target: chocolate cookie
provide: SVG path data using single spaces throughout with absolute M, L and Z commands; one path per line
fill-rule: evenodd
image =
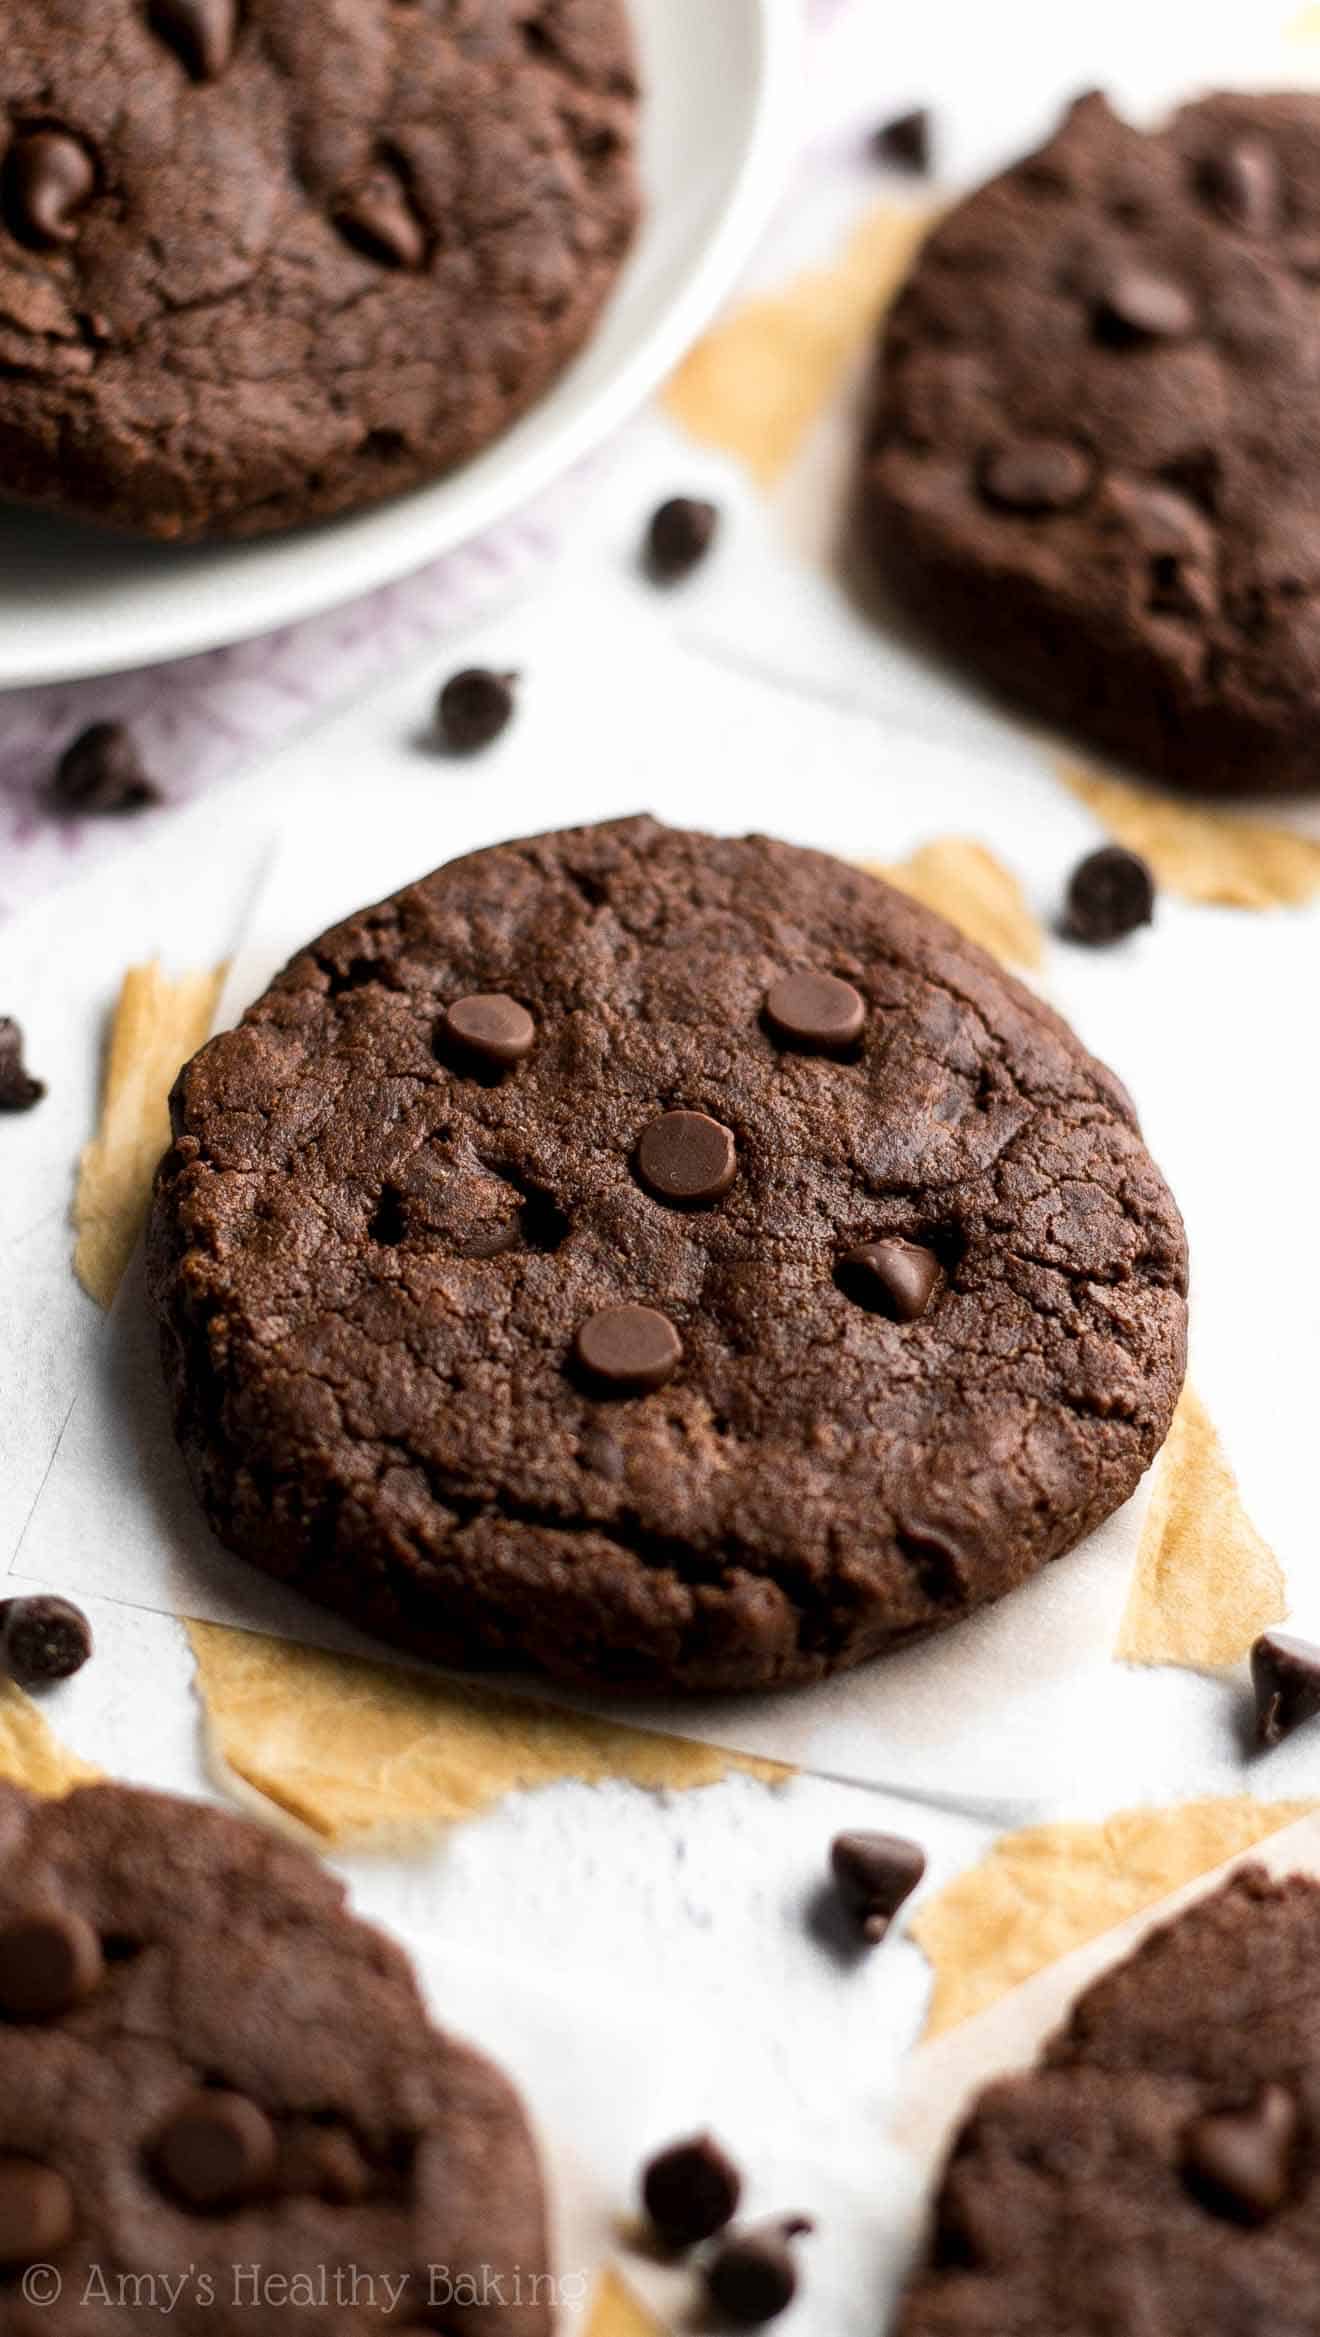
M 158 2315 L 187 2337 L 220 2337 L 289 2320 L 304 2337 L 341 2337 L 389 2322 L 391 2327 L 545 2337 L 553 2321 L 542 2184 L 522 2109 L 504 2078 L 478 2054 L 431 2028 L 403 1953 L 347 1912 L 343 1889 L 310 1858 L 250 1824 L 194 1804 L 115 1786 L 91 1786 L 53 1803 L 0 1783 L 0 2325 L 15 2337 L 154 2326 Z M 461 2304 L 485 2278 L 483 2302 Z
M 1278 1884 L 1253 1867 L 1149 1937 L 1136 1953 L 1086 1991 L 1034 2073 L 992 2084 L 959 2133 L 940 2189 L 930 2260 L 913 2282 L 895 2337 L 1167 2337 L 1239 2337 L 1268 2330 L 1310 2337 L 1320 2330 L 1320 2230 L 1314 2210 L 1320 2155 L 1320 1886 L 1300 1875 Z
M 364 505 L 437 475 L 483 446 L 539 396 L 588 335 L 625 255 L 639 210 L 633 161 L 637 90 L 623 0 L 338 0 L 332 9 L 276 0 L 103 0 L 91 40 L 83 0 L 11 0 L 0 62 L 0 473 L 6 496 L 160 538 L 257 534 Z
M 1320 445 L 1312 425 L 1312 386 L 1320 360 L 1320 96 L 1219 95 L 1186 107 L 1154 135 L 1130 129 L 1098 94 L 1076 103 L 1050 143 L 960 205 L 927 241 L 883 333 L 860 482 L 861 535 L 906 606 L 949 647 L 1034 711 L 1172 783 L 1209 791 L 1314 789 L 1320 764 Z
M 477 852 L 340 926 L 294 960 L 236 1030 L 213 1041 L 180 1076 L 150 1232 L 150 1274 L 181 1441 L 204 1509 L 228 1547 L 409 1650 L 445 1660 L 529 1663 L 583 1683 L 720 1690 L 807 1681 L 956 1620 L 1070 1548 L 1129 1494 L 1165 1435 L 1184 1368 L 1183 1228 L 1120 1088 L 1047 1008 L 939 919 L 857 868 L 761 838 L 719 841 L 636 818 Z

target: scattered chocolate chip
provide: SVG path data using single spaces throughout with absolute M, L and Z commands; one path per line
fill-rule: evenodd
M 1261 1746 L 1274 1747 L 1305 1722 L 1320 1714 L 1320 1646 L 1281 1632 L 1269 1631 L 1256 1638 L 1250 1653 L 1250 1667 L 1256 1706 L 1256 1735 Z
M 1064 441 L 1035 436 L 1006 441 L 986 452 L 979 469 L 979 484 L 984 499 L 991 504 L 1022 515 L 1041 516 L 1075 507 L 1086 493 L 1091 477 L 1090 461 L 1078 448 Z
M 1145 860 L 1120 845 L 1102 847 L 1084 858 L 1073 871 L 1068 887 L 1062 929 L 1070 938 L 1097 946 L 1115 942 L 1153 921 L 1155 894 L 1154 878 Z
M 842 1899 L 859 1924 L 864 1939 L 877 1945 L 885 1936 L 895 1914 L 923 1878 L 927 1861 L 921 1846 L 905 1838 L 878 1831 L 855 1831 L 837 1835 L 831 1847 L 831 1868 Z
M 649 2218 L 664 2245 L 675 2250 L 694 2246 L 725 2226 L 736 2211 L 743 2184 L 738 2168 L 709 2133 L 703 2133 L 674 2144 L 651 2159 L 642 2173 L 642 2199 Z
M 1245 137 L 1231 141 L 1220 153 L 1205 158 L 1198 177 L 1203 191 L 1225 220 L 1249 233 L 1265 233 L 1275 224 L 1278 211 L 1278 170 L 1273 152 L 1263 140 Z
M 443 743 L 453 753 L 475 752 L 491 743 L 506 727 L 515 709 L 516 673 L 498 674 L 485 669 L 475 668 L 462 670 L 447 681 L 438 697 L 436 722 Z
M 19 1917 L 0 1927 L 0 2016 L 17 2023 L 59 2018 L 93 1993 L 104 1975 L 104 1960 L 98 1933 L 81 1915 L 69 1910 Z
M 59 2172 L 23 2155 L 0 2154 L 0 2266 L 11 2270 L 45 2261 L 59 2252 L 72 2236 L 75 2220 L 73 2197 L 69 2184 Z
M 149 16 L 153 28 L 176 51 L 192 78 L 205 82 L 220 77 L 230 61 L 236 44 L 238 28 L 238 0 L 151 0 Z
M 10 147 L 4 168 L 4 204 L 10 223 L 21 240 L 40 245 L 57 245 L 72 242 L 78 233 L 77 218 L 95 190 L 96 174 L 90 155 L 78 139 L 56 129 L 38 129 L 19 136 Z
M 637 1149 L 637 1168 L 642 1181 L 657 1198 L 694 1205 L 722 1197 L 734 1183 L 737 1167 L 735 1136 L 726 1126 L 706 1114 L 688 1110 L 671 1110 L 659 1116 L 644 1130 Z
M 785 1044 L 805 1052 L 834 1054 L 845 1052 L 855 1044 L 864 1029 L 866 1009 L 862 995 L 848 982 L 827 974 L 804 972 L 782 977 L 771 986 L 764 1001 L 764 1014 L 773 1034 Z
M 724 2319 L 743 2327 L 760 2326 L 781 2314 L 793 2300 L 798 2288 L 798 2269 L 789 2242 L 812 2227 L 809 2218 L 793 2217 L 729 2233 L 706 2266 L 705 2279 L 710 2302 Z
M 217 2209 L 233 2206 L 253 2196 L 271 2178 L 277 2153 L 275 2132 L 263 2109 L 243 2095 L 218 2089 L 199 2091 L 181 2106 L 157 2138 L 155 2160 L 160 2176 L 170 2190 L 194 2208 Z
M 426 260 L 427 236 L 395 174 L 382 167 L 338 195 L 333 210 L 334 222 L 346 239 L 375 261 L 404 270 L 419 270 Z
M 920 1245 L 893 1237 L 858 1245 L 842 1255 L 837 1269 L 840 1286 L 860 1303 L 906 1324 L 923 1316 L 940 1277 L 939 1262 L 934 1253 Z
M 881 162 L 916 175 L 923 175 L 929 171 L 932 162 L 933 124 L 929 108 L 917 108 L 905 112 L 879 126 L 873 134 L 871 144 L 874 157 Z
M 1164 278 L 1134 267 L 1119 270 L 1101 292 L 1096 309 L 1096 328 L 1102 339 L 1121 344 L 1178 339 L 1190 334 L 1196 321 L 1192 302 L 1180 287 Z
M 684 578 L 704 559 L 712 545 L 719 523 L 719 510 L 712 502 L 692 497 L 674 497 L 661 504 L 649 520 L 646 542 L 646 565 L 654 581 L 671 584 Z
M 75 1604 L 57 1595 L 41 1594 L 0 1602 L 0 1651 L 9 1674 L 22 1688 L 34 1688 L 55 1684 L 74 1675 L 93 1653 L 93 1637 L 88 1619 Z
M 45 1084 L 28 1073 L 23 1060 L 24 1042 L 21 1027 L 12 1017 L 0 1016 L 0 1112 L 20 1112 L 32 1108 L 46 1094 Z
M 1297 2103 L 1284 2086 L 1267 2084 L 1249 2109 L 1207 2115 L 1191 2122 L 1183 2137 L 1182 2162 L 1184 2174 L 1210 2207 L 1238 2222 L 1262 2223 L 1282 2205 L 1288 2193 L 1293 2148 L 1299 2121 Z
M 474 993 L 453 1002 L 442 1015 L 442 1035 L 451 1051 L 489 1070 L 506 1070 L 527 1057 L 535 1044 L 536 1026 L 533 1017 L 519 1001 L 503 993 Z
M 592 1378 L 616 1392 L 650 1392 L 664 1385 L 679 1367 L 683 1351 L 679 1335 L 667 1316 L 655 1309 L 634 1303 L 600 1309 L 580 1325 L 575 1338 L 576 1359 Z
M 51 783 L 51 796 L 57 808 L 66 812 L 115 813 L 132 811 L 160 801 L 160 792 L 145 770 L 133 733 L 120 721 L 98 721 L 77 736 L 61 756 Z

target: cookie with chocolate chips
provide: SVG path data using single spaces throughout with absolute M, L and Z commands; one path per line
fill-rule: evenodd
M 102 0 L 91 39 L 84 0 L 11 0 L 0 62 L 0 479 L 7 497 L 136 533 L 173 539 L 266 533 L 368 504 L 438 475 L 486 445 L 543 392 L 586 339 L 624 260 L 639 212 L 634 160 L 638 92 L 624 0 L 341 0 L 330 10 L 295 0 Z
M 1320 2332 L 1320 2238 L 1313 2204 L 1320 2159 L 1320 1886 L 1304 1875 L 1277 1882 L 1253 1866 L 1149 1936 L 1133 1955 L 1088 1988 L 1033 2072 L 993 2083 L 957 2133 L 937 2197 L 933 2241 L 896 2324 L 896 2337 L 992 2337 L 1008 2331 L 1071 2337 L 1240 2337 L 1247 2331 Z
M 461 1663 L 525 1664 L 598 1687 L 721 1690 L 809 1681 L 953 1622 L 1060 1556 L 1129 1495 L 1165 1435 L 1184 1368 L 1183 1228 L 1122 1091 L 1051 1011 L 929 911 L 855 867 L 762 838 L 715 840 L 637 818 L 501 846 L 456 862 L 332 931 L 297 957 L 234 1031 L 212 1041 L 180 1076 L 150 1230 L 150 1277 L 182 1446 L 205 1511 L 226 1546 L 415 1654 Z
M 1217 95 L 1187 106 L 1151 134 L 1130 127 L 1095 93 L 1076 103 L 1048 144 L 963 202 L 928 239 L 882 333 L 859 482 L 859 535 L 864 553 L 929 633 L 1028 709 L 1172 784 L 1209 792 L 1314 790 L 1320 765 L 1320 447 L 1312 423 L 1312 386 L 1320 359 L 1320 96 L 1294 93 Z
M 482 2056 L 432 2028 L 404 1955 L 382 1935 L 349 1916 L 342 1887 L 309 1857 L 254 1826 L 209 1808 L 116 1786 L 91 1786 L 52 1802 L 0 1785 L 0 2325 L 14 2333 L 141 2325 L 148 2293 L 185 2337 L 232 2337 L 264 2319 L 241 2269 L 259 2269 L 265 2298 L 294 2306 L 297 2328 L 346 2334 L 390 2319 L 391 2327 L 432 2327 L 431 2266 L 485 2283 L 480 2319 L 492 2337 L 549 2337 L 551 2284 L 541 2177 L 521 2106 L 505 2079 Z M 338 2267 L 355 2268 L 359 2285 L 336 2293 Z

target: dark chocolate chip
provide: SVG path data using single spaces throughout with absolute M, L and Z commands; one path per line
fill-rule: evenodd
M 646 542 L 646 565 L 654 581 L 671 584 L 684 578 L 704 559 L 712 545 L 719 523 L 719 510 L 712 502 L 692 497 L 674 497 L 661 504 L 649 520 Z
M 261 2189 L 271 2176 L 277 2159 L 276 2137 L 270 2121 L 261 2107 L 241 2094 L 219 2090 L 200 2090 L 179 2108 L 157 2138 L 154 2160 L 163 2181 L 176 2196 L 195 2208 L 219 2209 L 240 2204 Z
M 1299 2122 L 1296 2100 L 1283 2086 L 1269 2083 L 1249 2109 L 1211 2114 L 1192 2121 L 1183 2135 L 1182 2166 L 1189 2183 L 1214 2211 L 1248 2225 L 1264 2222 L 1283 2205 L 1288 2193 L 1293 2149 Z
M 875 130 L 872 137 L 872 151 L 878 161 L 916 175 L 926 174 L 932 165 L 933 123 L 929 108 L 917 108 L 898 115 Z
M 202 82 L 217 79 L 229 64 L 237 41 L 238 25 L 238 0 L 151 0 L 149 15 L 153 29 L 174 49 L 193 78 Z
M 474 752 L 491 743 L 506 727 L 514 712 L 516 673 L 498 674 L 480 667 L 462 670 L 446 681 L 437 701 L 437 727 L 442 741 L 452 753 Z
M 99 1936 L 85 1918 L 70 1909 L 17 1917 L 0 1928 L 0 2016 L 18 2023 L 60 2018 L 93 1993 L 103 1977 L 105 1966 Z
M 860 1303 L 905 1324 L 918 1320 L 926 1310 L 940 1277 L 939 1261 L 928 1248 L 897 1238 L 888 1238 L 855 1246 L 840 1258 L 838 1268 L 839 1285 Z
M 0 1016 L 0 1112 L 20 1112 L 32 1108 L 46 1094 L 45 1083 L 28 1074 L 23 1060 L 24 1042 L 21 1027 L 12 1017 Z
M 1078 864 L 1069 881 L 1062 927 L 1071 938 L 1094 945 L 1110 944 L 1153 922 L 1155 889 L 1152 873 L 1144 860 L 1120 845 L 1110 845 L 1091 853 Z
M 56 1595 L 42 1594 L 0 1602 L 0 1650 L 11 1677 L 25 1689 L 58 1683 L 78 1672 L 93 1653 L 93 1636 L 86 1615 L 73 1603 Z
M 733 2161 L 708 2132 L 675 2143 L 651 2159 L 642 2173 L 642 2196 L 645 2209 L 660 2239 L 671 2249 L 691 2248 L 724 2227 L 735 2213 L 742 2190 L 742 2178 Z
M 683 1351 L 679 1335 L 669 1318 L 658 1310 L 643 1305 L 627 1304 L 602 1308 L 581 1324 L 575 1338 L 576 1359 L 591 1377 L 605 1387 L 620 1392 L 649 1392 L 663 1386 L 679 1367 Z
M 1102 339 L 1121 345 L 1183 338 L 1192 332 L 1196 315 L 1191 301 L 1181 287 L 1163 277 L 1135 267 L 1119 269 L 1102 290 L 1096 306 L 1096 328 Z
M 43 2262 L 61 2251 L 73 2234 L 75 2218 L 72 2190 L 62 2174 L 28 2157 L 8 2153 L 0 2156 L 0 2266 L 10 2270 Z
M 30 243 L 51 246 L 73 242 L 78 232 L 77 219 L 95 190 L 96 174 L 90 155 L 79 140 L 58 129 L 38 129 L 19 136 L 10 148 L 4 167 L 5 210 L 16 235 Z
M 1205 159 L 1198 174 L 1202 190 L 1227 222 L 1249 233 L 1265 233 L 1277 223 L 1279 187 L 1278 169 L 1272 149 L 1262 140 L 1243 136 L 1230 142 L 1222 151 Z
M 707 1114 L 679 1109 L 666 1112 L 650 1123 L 643 1133 L 637 1148 L 637 1168 L 642 1181 L 656 1197 L 673 1202 L 695 1204 L 720 1198 L 732 1187 L 737 1170 L 735 1137 L 728 1128 Z
M 341 233 L 369 258 L 388 266 L 415 272 L 424 265 L 427 249 L 426 232 L 410 205 L 397 176 L 382 166 L 354 185 L 341 191 L 334 204 L 333 217 Z
M 924 1876 L 926 1861 L 922 1847 L 909 1839 L 878 1831 L 855 1831 L 837 1835 L 831 1847 L 831 1867 L 841 1896 L 868 1943 L 877 1944 L 885 1937 L 894 1916 Z
M 805 1052 L 834 1054 L 845 1052 L 855 1044 L 864 1029 L 866 1009 L 862 996 L 850 983 L 826 973 L 802 972 L 782 977 L 769 988 L 763 1008 L 771 1031 L 781 1042 Z
M 100 721 L 88 727 L 76 737 L 62 755 L 51 782 L 51 798 L 59 810 L 69 812 L 118 813 L 136 810 L 160 801 L 160 792 L 147 773 L 131 731 L 120 721 Z
M 459 999 L 447 1007 L 442 1018 L 442 1036 L 451 1051 L 492 1071 L 504 1071 L 527 1057 L 535 1044 L 536 1028 L 532 1015 L 518 1000 L 501 993 L 475 993 Z
M 1256 1734 L 1261 1746 L 1274 1747 L 1301 1725 L 1320 1714 L 1320 1646 L 1287 1634 L 1269 1631 L 1256 1638 L 1249 1657 L 1256 1708 Z
M 1024 515 L 1041 516 L 1075 507 L 1086 493 L 1091 477 L 1091 463 L 1079 449 L 1064 441 L 1041 437 L 1011 439 L 987 451 L 979 468 L 979 483 L 984 499 L 992 505 Z
M 723 2240 L 706 2267 L 705 2280 L 711 2304 L 725 2320 L 744 2327 L 759 2326 L 779 2316 L 793 2300 L 798 2288 L 798 2269 L 789 2242 L 812 2227 L 808 2218 L 793 2217 L 732 2232 Z

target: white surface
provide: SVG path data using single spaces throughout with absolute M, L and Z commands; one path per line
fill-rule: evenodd
M 790 162 L 801 36 L 800 0 L 629 0 L 639 42 L 644 92 L 642 162 L 648 209 L 638 241 L 596 334 L 558 382 L 509 432 L 450 477 L 364 513 L 255 544 L 176 547 L 129 544 L 37 515 L 0 511 L 0 688 L 112 671 L 182 656 L 272 630 L 403 577 L 517 511 L 635 410 L 671 369 L 726 294 L 761 227 Z

